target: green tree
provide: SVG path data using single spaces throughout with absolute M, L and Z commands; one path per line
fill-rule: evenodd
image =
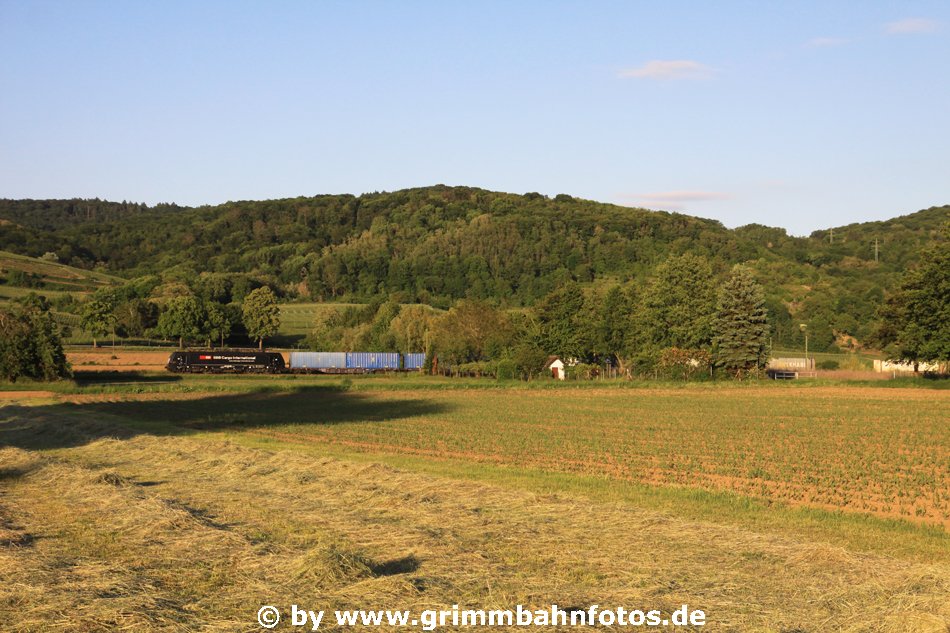
M 80 310 L 80 321 L 82 329 L 90 333 L 93 338 L 93 346 L 98 347 L 97 339 L 109 333 L 115 325 L 116 321 L 114 298 L 110 295 L 97 293 L 94 297 L 85 303 Z
M 202 329 L 204 333 L 208 338 L 208 348 L 212 347 L 212 340 L 219 340 L 222 348 L 224 344 L 224 339 L 230 335 L 232 325 L 229 317 L 224 308 L 220 304 L 213 302 L 209 302 L 205 305 L 204 314 L 204 319 Z
M 280 312 L 274 293 L 267 285 L 249 292 L 244 300 L 242 309 L 243 319 L 249 337 L 259 341 L 259 349 L 263 350 L 263 339 L 272 336 L 277 333 L 280 323 Z
M 396 335 L 391 331 L 391 324 L 401 311 L 401 306 L 393 301 L 387 301 L 380 306 L 370 323 L 366 334 L 368 351 L 388 351 L 397 347 Z
M 634 302 L 631 296 L 620 286 L 613 286 L 607 292 L 595 313 L 594 341 L 593 350 L 599 358 L 613 359 L 622 375 L 627 372 L 633 337 L 631 329 L 631 321 Z
M 715 356 L 717 364 L 738 377 L 759 371 L 767 363 L 769 326 L 763 288 L 758 284 L 749 268 L 737 264 L 719 291 L 715 319 L 713 323 Z
M 920 362 L 950 361 L 950 223 L 944 227 L 941 235 L 933 245 L 922 253 L 920 265 L 906 272 L 896 292 L 886 300 L 879 313 L 881 320 L 876 336 L 877 342 L 885 349 L 890 359 L 912 362 L 916 369 Z
M 638 365 L 642 370 L 655 366 L 663 349 L 674 347 L 685 349 L 707 349 L 712 341 L 712 320 L 717 306 L 712 276 L 712 270 L 706 258 L 687 253 L 671 257 L 656 267 L 642 294 L 630 320 L 630 331 L 627 337 L 631 365 Z
M 593 335 L 592 319 L 587 308 L 583 291 L 577 283 L 569 283 L 564 286 L 546 295 L 534 308 L 539 328 L 538 346 L 549 354 L 559 355 L 563 358 L 587 358 L 591 350 Z
M 159 313 L 159 308 L 155 303 L 139 298 L 133 298 L 119 305 L 115 310 L 117 331 L 121 336 L 130 337 L 143 337 L 149 329 L 154 328 L 157 324 Z
M 395 339 L 397 348 L 407 353 L 423 352 L 428 353 L 431 342 L 431 332 L 438 314 L 431 308 L 424 305 L 410 305 L 402 308 L 398 315 L 390 321 L 390 329 Z
M 500 357 L 506 348 L 510 345 L 513 333 L 511 323 L 504 312 L 480 301 L 470 300 L 461 300 L 437 321 L 433 332 L 434 346 L 441 360 L 453 365 L 469 362 L 482 361 Z
M 156 330 L 159 335 L 165 338 L 179 338 L 179 348 L 184 348 L 184 340 L 198 340 L 202 333 L 202 326 L 204 319 L 203 309 L 199 301 L 194 296 L 184 296 L 171 299 L 159 317 Z
M 523 342 L 515 347 L 512 353 L 512 357 L 511 361 L 519 375 L 524 380 L 530 380 L 540 374 L 547 359 L 548 355 L 544 350 L 529 342 Z
M 59 328 L 51 316 L 49 303 L 40 297 L 41 303 L 26 302 L 15 311 L 0 311 L 0 379 L 14 381 L 21 377 L 37 380 L 49 381 L 69 376 L 71 371 L 64 352 Z

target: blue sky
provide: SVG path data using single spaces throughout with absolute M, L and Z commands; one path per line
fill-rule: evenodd
M 380 191 L 441 183 L 515 192 L 565 193 L 606 202 L 673 210 L 719 219 L 730 227 L 753 222 L 786 227 L 795 235 L 843 223 L 891 217 L 950 202 L 950 3 L 944 2 L 192 2 L 0 1 L 0 198 L 80 197 L 193 204 L 329 193 Z

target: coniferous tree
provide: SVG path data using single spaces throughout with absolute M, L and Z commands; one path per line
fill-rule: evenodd
M 750 269 L 738 264 L 719 292 L 716 315 L 714 322 L 714 342 L 717 364 L 738 377 L 761 370 L 767 362 L 769 329 L 763 289 L 756 281 Z

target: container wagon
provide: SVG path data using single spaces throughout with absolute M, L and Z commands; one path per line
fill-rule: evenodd
M 348 369 L 361 370 L 369 372 L 375 371 L 400 370 L 401 356 L 399 353 L 385 352 L 381 353 L 371 352 L 346 352 L 346 365 Z
M 345 373 L 347 368 L 346 357 L 346 353 L 340 352 L 290 352 L 289 365 L 292 372 L 299 373 Z
M 418 370 L 422 369 L 425 361 L 425 353 L 408 353 L 403 355 L 403 369 L 408 371 L 411 370 Z

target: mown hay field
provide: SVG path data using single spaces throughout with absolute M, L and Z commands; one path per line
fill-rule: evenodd
M 946 632 L 950 626 L 950 539 L 944 515 L 948 452 L 946 390 L 774 386 L 668 389 L 530 389 L 480 388 L 398 388 L 399 380 L 189 378 L 169 384 L 116 385 L 10 397 L 0 407 L 0 620 L 10 631 L 257 631 L 256 612 L 261 607 L 437 609 L 459 604 L 473 608 L 614 605 L 672 611 L 683 604 L 706 611 L 708 625 L 675 630 L 780 633 L 837 631 Z

